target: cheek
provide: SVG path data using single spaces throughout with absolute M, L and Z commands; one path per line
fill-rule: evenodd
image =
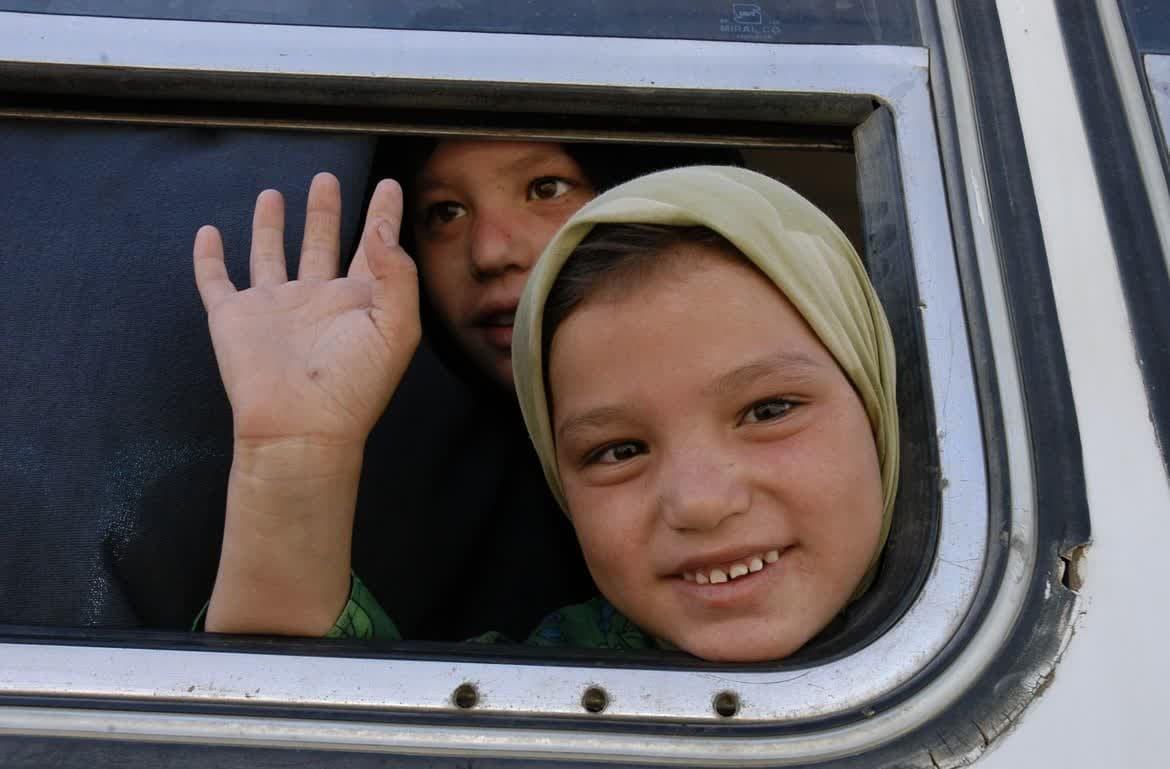
M 633 504 L 623 504 L 624 496 L 609 489 L 592 489 L 585 491 L 575 489 L 567 482 L 565 492 L 572 515 L 571 520 L 591 574 L 603 592 L 607 592 L 607 586 L 624 581 L 636 570 L 636 565 L 645 561 L 648 532 L 647 519 L 631 513 L 637 509 Z
M 532 251 L 534 257 L 538 257 L 563 224 L 576 210 L 566 208 L 554 211 L 541 212 L 527 217 L 512 230 L 513 236 L 522 240 Z
M 546 244 L 561 226 L 576 212 L 595 196 L 592 192 L 582 192 L 573 193 L 561 206 L 550 206 L 540 212 L 536 218 L 540 221 L 529 223 L 533 231 L 540 230 L 540 236 Z
M 469 281 L 467 271 L 457 257 L 451 254 L 444 253 L 445 249 L 432 249 L 419 259 L 422 282 L 432 303 L 449 319 L 456 314 L 458 309 L 465 303 Z
M 818 436 L 819 450 L 805 455 L 810 458 L 799 473 L 804 482 L 800 487 L 802 515 L 798 518 L 799 534 L 810 555 L 823 559 L 822 564 L 846 582 L 860 578 L 876 549 L 882 521 L 882 494 L 879 464 L 868 421 L 862 412 L 860 421 L 855 413 L 842 413 L 835 424 L 837 428 Z

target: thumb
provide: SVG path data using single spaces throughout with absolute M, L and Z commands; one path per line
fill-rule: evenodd
M 402 187 L 392 179 L 383 179 L 376 186 L 371 198 L 359 244 L 348 273 L 350 277 L 368 278 L 372 277 L 366 252 L 372 240 L 381 239 L 392 247 L 397 245 L 403 214 Z M 389 228 L 389 233 L 384 228 L 380 236 L 377 226 L 383 223 Z
M 364 238 L 364 255 L 373 280 L 373 294 L 370 315 L 386 343 L 394 347 L 408 345 L 412 353 L 422 332 L 419 313 L 418 276 L 416 264 L 398 244 L 396 227 L 389 221 L 380 218 L 370 223 L 373 237 Z

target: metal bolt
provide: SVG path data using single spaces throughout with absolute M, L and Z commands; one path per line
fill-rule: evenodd
M 740 701 L 737 694 L 729 691 L 725 691 L 716 695 L 713 702 L 714 709 L 718 715 L 727 718 L 735 716 L 740 708 Z
M 472 683 L 463 683 L 456 688 L 453 693 L 452 698 L 453 703 L 459 708 L 464 709 L 469 709 L 473 708 L 478 704 L 479 696 L 477 689 Z
M 605 710 L 608 704 L 608 696 L 604 689 L 594 686 L 585 690 L 582 699 L 582 705 L 587 712 L 594 713 L 599 713 Z

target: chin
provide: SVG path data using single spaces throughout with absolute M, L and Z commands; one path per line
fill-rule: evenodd
M 711 630 L 676 639 L 668 639 L 680 649 L 706 661 L 729 663 L 754 663 L 779 661 L 793 654 L 805 645 L 812 636 L 804 634 L 794 637 L 787 635 L 778 636 L 772 633 L 761 633 L 743 632 L 733 627 L 720 630 Z
M 480 371 L 486 374 L 489 379 L 508 391 L 513 391 L 514 385 L 511 357 L 500 353 L 495 348 L 485 347 L 470 348 L 470 356 Z
M 502 386 L 510 390 L 514 389 L 514 378 L 510 356 L 505 358 L 498 359 L 491 369 L 492 377 L 498 383 Z

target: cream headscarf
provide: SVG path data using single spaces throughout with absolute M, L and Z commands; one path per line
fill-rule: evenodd
M 872 426 L 880 465 L 884 504 L 880 541 L 861 589 L 867 586 L 889 531 L 899 469 L 898 427 L 895 394 L 895 362 L 893 342 L 886 318 L 858 255 L 842 231 L 820 210 L 786 185 L 760 174 L 736 167 L 698 166 L 656 172 L 615 187 L 590 202 L 569 219 L 547 246 L 529 278 L 514 322 L 513 369 L 519 404 L 551 490 L 563 508 L 568 509 L 557 465 L 543 370 L 541 333 L 544 305 L 555 279 L 573 250 L 596 224 L 609 223 L 705 226 L 725 237 L 778 286 L 832 355 L 860 395 Z

